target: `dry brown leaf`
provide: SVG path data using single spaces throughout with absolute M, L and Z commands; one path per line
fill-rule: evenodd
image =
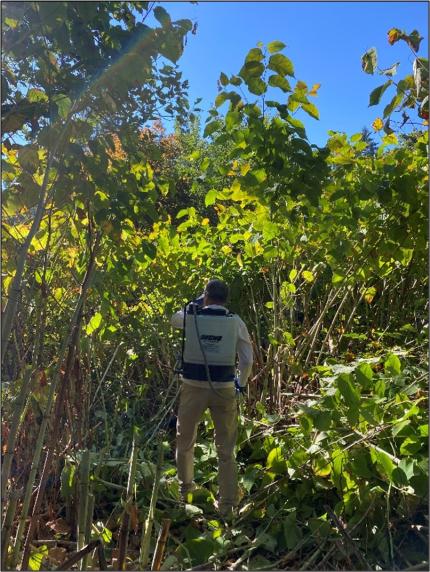
M 60 518 L 59 519 L 52 521 L 47 522 L 46 525 L 50 528 L 55 532 L 61 534 L 66 534 L 70 533 L 71 529 L 70 527 L 64 519 Z
M 49 559 L 53 560 L 56 564 L 61 564 L 65 560 L 67 553 L 67 552 L 66 548 L 62 547 L 56 547 L 49 549 L 48 554 Z

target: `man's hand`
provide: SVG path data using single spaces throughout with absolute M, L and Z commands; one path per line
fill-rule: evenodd
M 246 386 L 242 386 L 240 385 L 238 380 L 236 379 L 235 378 L 235 383 L 236 393 L 239 395 L 245 396 L 246 394 Z

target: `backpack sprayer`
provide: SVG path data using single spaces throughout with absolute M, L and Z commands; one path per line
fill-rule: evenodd
M 203 295 L 195 300 L 188 302 L 184 308 L 181 361 L 181 368 L 177 371 L 189 379 L 201 380 L 206 378 L 213 392 L 226 400 L 226 396 L 215 389 L 214 383 L 221 383 L 234 380 L 237 392 L 240 392 L 235 372 L 236 345 L 237 333 L 237 321 L 233 318 L 234 314 L 229 313 L 222 309 L 208 308 L 203 308 Z M 202 328 L 198 324 L 200 320 Z M 208 352 L 210 356 L 208 361 Z

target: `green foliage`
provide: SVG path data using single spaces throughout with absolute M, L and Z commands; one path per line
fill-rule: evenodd
M 237 75 L 220 74 L 219 91 L 202 136 L 198 120 L 185 120 L 170 134 L 159 124 L 145 125 L 162 111 L 182 115 L 186 86 L 173 65 L 182 52 L 184 39 L 191 28 L 187 20 L 173 22 L 163 6 L 153 8 L 157 27 L 149 28 L 146 3 L 57 3 L 50 13 L 42 3 L 27 3 L 27 13 L 15 2 L 5 7 L 5 116 L 4 173 L 3 292 L 8 297 L 17 259 L 46 180 L 47 197 L 40 225 L 29 246 L 13 340 L 3 365 L 6 379 L 4 411 L 12 412 L 26 359 L 35 371 L 31 396 L 22 417 L 23 427 L 36 429 L 46 406 L 48 384 L 62 344 L 69 343 L 69 323 L 92 255 L 95 259 L 95 277 L 82 310 L 72 367 L 64 380 L 65 410 L 58 449 L 71 451 L 57 471 L 61 498 L 70 512 L 77 502 L 76 489 L 81 442 L 91 450 L 91 488 L 96 497 L 97 522 L 93 532 L 112 548 L 116 541 L 117 513 L 128 509 L 133 530 L 145 520 L 153 483 L 158 435 L 167 443 L 155 520 L 171 518 L 173 535 L 168 541 L 166 562 L 180 570 L 212 561 L 221 570 L 245 554 L 247 569 L 274 568 L 288 555 L 289 567 L 300 569 L 320 548 L 323 561 L 337 568 L 363 568 L 363 557 L 374 570 L 419 565 L 426 548 L 411 526 L 426 526 L 424 517 L 428 478 L 428 436 L 426 370 L 422 351 L 426 344 L 428 183 L 427 178 L 428 133 L 418 130 L 405 139 L 390 131 L 369 151 L 369 135 L 332 132 L 324 149 L 306 139 L 306 121 L 319 118 L 313 101 L 319 88 L 295 79 L 293 63 L 281 52 L 287 47 L 279 40 L 250 49 Z M 251 332 L 256 363 L 248 402 L 241 405 L 238 452 L 242 498 L 239 520 L 226 527 L 214 513 L 217 463 L 210 418 L 204 417 L 196 450 L 196 477 L 200 485 L 181 509 L 172 451 L 173 435 L 165 435 L 166 417 L 173 407 L 177 386 L 172 374 L 180 342 L 166 318 L 202 290 L 203 281 L 216 274 L 231 285 L 231 309 L 243 317 Z M 119 501 L 127 482 L 131 438 L 139 426 L 139 455 L 132 509 Z M 427 83 L 422 66 L 396 86 L 424 95 Z M 23 430 L 16 474 L 25 474 L 33 442 Z M 396 65 L 379 73 L 390 79 L 370 94 L 370 104 L 376 105 L 393 85 Z M 376 52 L 370 51 L 362 63 L 369 74 L 377 69 Z M 397 92 L 386 110 L 386 117 L 402 103 Z M 351 552 L 342 530 L 350 532 L 359 553 Z M 30 33 L 20 46 L 13 40 L 25 27 Z M 334 559 L 325 544 L 346 550 Z M 19 93 L 18 74 L 26 81 L 26 93 Z M 57 141 L 61 143 L 54 161 L 49 159 Z M 12 133 L 19 133 L 21 144 L 11 142 Z M 40 33 L 48 45 L 33 41 Z M 148 51 L 133 48 L 142 40 Z M 104 61 L 102 77 L 94 75 Z M 412 48 L 420 42 L 411 34 Z M 44 18 L 42 30 L 36 8 Z
M 413 52 L 415 57 L 412 67 L 413 73 L 396 82 L 392 78 L 372 91 L 370 97 L 369 106 L 378 105 L 385 91 L 392 85 L 397 89 L 389 104 L 384 107 L 383 116 L 386 121 L 384 127 L 385 133 L 391 133 L 390 120 L 393 111 L 402 112 L 402 121 L 396 123 L 402 127 L 406 124 L 414 124 L 414 118 L 410 116 L 411 110 L 415 110 L 419 118 L 428 121 L 428 100 L 429 80 L 428 59 L 417 56 L 422 38 L 415 29 L 410 35 L 396 28 L 392 28 L 388 33 L 388 42 L 392 45 L 398 41 L 403 40 Z M 397 73 L 398 62 L 385 69 L 380 69 L 377 65 L 377 53 L 375 48 L 371 48 L 362 57 L 362 70 L 369 74 L 373 74 L 377 71 L 379 75 L 392 77 Z

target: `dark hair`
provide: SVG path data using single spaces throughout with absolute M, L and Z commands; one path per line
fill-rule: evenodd
M 218 279 L 211 279 L 207 284 L 205 288 L 204 294 L 213 301 L 221 304 L 226 302 L 228 298 L 229 293 L 229 289 L 227 285 L 222 281 Z

